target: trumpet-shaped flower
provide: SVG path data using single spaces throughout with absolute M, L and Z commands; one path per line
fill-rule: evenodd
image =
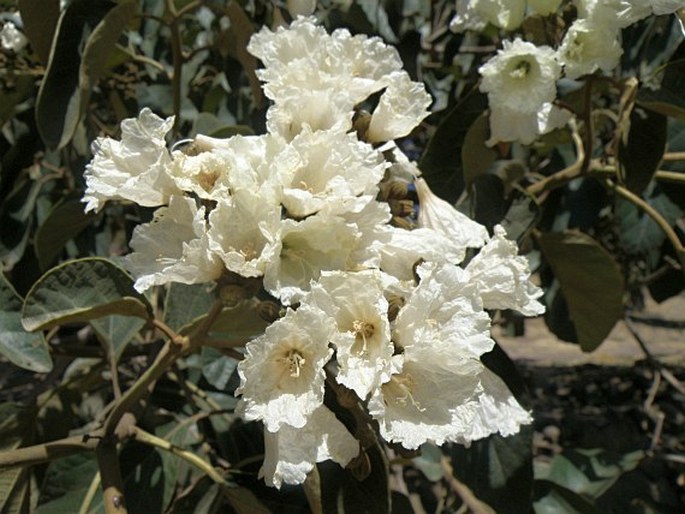
M 166 119 L 159 118 L 149 108 L 143 108 L 138 118 L 124 119 L 121 124 L 122 135 L 120 141 L 105 137 L 98 137 L 92 145 L 93 159 L 86 167 L 85 176 L 87 187 L 83 197 L 86 212 L 101 209 L 107 200 L 128 200 L 143 206 L 155 207 L 166 204 L 172 194 L 181 194 L 179 190 L 169 175 L 172 159 L 166 147 L 165 137 L 173 125 L 173 116 Z
M 503 107 L 491 109 L 489 118 L 490 122 L 490 138 L 486 141 L 486 145 L 491 146 L 499 142 L 510 141 L 519 141 L 523 144 L 530 144 L 541 135 L 563 126 L 571 119 L 571 113 L 561 109 L 551 103 L 544 103 L 537 112 L 528 113 Z
M 381 383 L 389 380 L 390 370 L 390 360 L 393 354 L 394 347 L 390 339 L 390 330 L 387 318 L 388 303 L 383 293 L 383 280 L 378 270 L 368 270 L 359 272 L 324 272 L 312 289 L 307 301 L 314 304 L 329 315 L 335 322 L 336 330 L 331 340 L 337 350 L 336 357 L 340 369 L 335 380 L 356 392 L 360 399 L 365 399 L 371 390 Z
M 503 41 L 503 48 L 485 64 L 478 69 L 483 78 L 479 90 L 488 93 L 489 106 L 494 109 L 505 107 L 511 110 L 529 113 L 537 112 L 543 104 L 553 101 L 556 95 L 556 80 L 560 77 L 561 67 L 557 61 L 554 50 L 546 46 L 537 46 L 517 38 L 513 42 Z
M 359 141 L 354 133 L 344 134 L 328 131 L 312 132 L 306 129 L 289 143 L 300 157 L 299 165 L 291 171 L 283 189 L 282 203 L 292 217 L 301 218 L 317 212 L 329 204 L 335 205 L 365 193 L 374 193 L 387 165 L 382 155 L 366 143 Z
M 546 308 L 537 300 L 544 292 L 530 281 L 530 271 L 528 263 L 524 257 L 518 255 L 518 249 L 516 243 L 507 239 L 504 228 L 497 224 L 494 230 L 494 236 L 469 263 L 466 269 L 471 275 L 472 282 L 476 284 L 485 308 L 490 309 L 514 309 L 526 316 L 534 316 L 542 314 Z
M 358 236 L 357 227 L 338 216 L 327 216 L 313 215 L 299 222 L 291 219 L 282 220 L 280 245 L 277 249 L 275 259 L 267 264 L 264 277 L 264 287 L 285 305 L 297 302 L 310 287 L 310 281 L 318 279 L 322 270 L 347 270 L 348 259 Z
M 612 26 L 589 18 L 575 20 L 567 31 L 557 52 L 557 59 L 564 67 L 564 72 L 567 78 L 574 79 L 586 74 L 592 73 L 598 69 L 605 71 L 611 71 L 618 63 L 622 50 L 619 40 L 620 33 L 618 26 Z
M 156 211 L 152 222 L 138 226 L 134 230 L 130 245 L 134 251 L 125 258 L 125 265 L 135 278 L 135 288 L 142 292 L 153 286 L 174 282 L 189 284 L 208 282 L 219 277 L 223 271 L 223 266 L 219 257 L 209 250 L 204 207 L 198 209 L 193 199 L 180 196 L 171 196 L 168 206 L 160 208 Z
M 467 247 L 477 248 L 482 246 L 489 237 L 486 228 L 458 211 L 447 202 L 443 200 L 433 193 L 424 179 L 420 178 L 415 181 L 416 190 L 419 201 L 418 227 L 432 229 L 448 239 L 454 245 L 465 253 Z M 461 262 L 463 256 L 459 259 L 456 263 Z
M 227 269 L 244 277 L 254 277 L 263 275 L 267 264 L 273 261 L 280 246 L 280 227 L 281 219 L 280 206 L 271 203 L 258 194 L 248 189 L 240 189 L 225 199 L 219 200 L 209 216 L 210 228 L 208 232 L 209 248 L 222 259 Z
M 303 483 L 307 475 L 314 467 L 315 463 L 331 459 L 342 466 L 346 466 L 351 460 L 359 454 L 359 443 L 329 409 L 322 405 L 312 412 L 304 426 L 298 429 L 284 424 L 278 431 L 273 433 L 265 430 L 264 434 L 265 448 L 264 462 L 259 474 L 268 485 L 280 488 L 283 483 L 294 485 Z
M 301 306 L 297 311 L 289 310 L 284 317 L 267 327 L 264 334 L 247 344 L 245 358 L 237 365 L 241 383 L 235 394 L 242 395 L 242 415 L 248 420 L 262 420 L 268 432 L 276 432 L 286 425 L 297 428 L 304 427 L 312 414 L 323 402 L 325 373 L 323 367 L 331 357 L 333 351 L 327 346 L 333 332 L 330 320 L 323 312 L 310 306 Z
M 482 30 L 488 23 L 505 30 L 514 30 L 520 25 L 524 18 L 526 6 L 526 0 L 457 0 L 456 5 L 457 12 L 450 24 L 450 29 L 455 32 L 461 32 L 465 30 Z

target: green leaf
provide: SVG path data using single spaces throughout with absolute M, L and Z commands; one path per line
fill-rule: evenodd
M 84 213 L 84 206 L 80 199 L 73 198 L 59 203 L 50 211 L 42 225 L 36 231 L 34 242 L 36 252 L 41 270 L 46 270 L 58 256 L 66 243 L 91 224 L 96 216 Z
M 685 89 L 685 42 L 683 42 L 676 51 L 669 61 L 664 67 L 660 85 L 656 90 L 649 87 L 642 87 L 638 92 L 637 99 L 640 105 L 664 115 L 685 119 L 685 96 L 683 92 Z
M 44 66 L 48 64 L 53 37 L 60 13 L 60 0 L 19 0 L 18 5 L 24 27 L 23 29 L 30 42 L 33 49 Z
M 388 464 L 383 450 L 377 444 L 364 451 L 370 468 L 368 476 L 360 480 L 354 477 L 350 471 L 342 468 L 332 461 L 327 461 L 317 464 L 320 477 L 321 491 L 321 500 L 324 514 L 386 514 L 390 512 L 390 495 L 388 477 Z
M 485 439 L 474 441 L 469 448 L 458 445 L 451 446 L 451 460 L 456 477 L 470 488 L 476 497 L 491 507 L 499 514 L 515 514 L 526 511 L 530 503 L 533 477 L 532 466 L 532 426 L 523 426 L 518 434 L 505 438 L 496 433 Z
M 562 232 L 543 233 L 538 240 L 543 253 L 560 285 L 562 292 L 567 304 L 578 342 L 584 352 L 593 351 L 602 343 L 623 313 L 623 303 L 624 285 L 620 267 L 609 253 L 591 237 L 579 231 L 569 230 Z
M 474 122 L 487 107 L 487 99 L 485 95 L 479 92 L 474 88 L 449 111 L 442 120 L 428 143 L 419 163 L 419 167 L 432 190 L 448 202 L 454 203 L 460 195 L 464 187 L 464 182 L 462 162 L 462 150 L 468 130 Z
M 115 362 L 118 362 L 127 346 L 147 322 L 143 319 L 129 316 L 115 315 L 111 315 L 97 319 L 91 320 L 91 324 L 97 335 L 107 352 L 109 356 L 113 358 Z
M 94 455 L 86 453 L 69 456 L 51 462 L 48 467 L 41 488 L 41 502 L 34 514 L 77 513 L 79 511 L 87 492 L 98 471 Z M 101 488 L 98 488 L 89 513 L 98 512 L 103 512 Z
M 39 132 L 46 145 L 51 148 L 62 148 L 73 136 L 79 121 L 87 106 L 91 88 L 104 72 L 108 58 L 122 32 L 137 11 L 137 2 L 127 1 L 117 4 L 109 0 L 73 0 L 61 14 L 57 27 L 52 51 L 44 79 L 38 94 L 36 109 L 36 119 Z
M 224 355 L 215 348 L 207 347 L 203 347 L 201 352 L 202 368 L 202 373 L 210 384 L 219 390 L 224 390 L 238 363 L 235 359 Z
M 52 368 L 52 361 L 47 343 L 42 333 L 36 334 L 27 332 L 23 327 L 21 319 L 22 299 L 2 274 L 0 274 L 0 353 L 16 365 L 28 370 L 42 373 L 49 372 Z
M 471 186 L 478 177 L 485 174 L 497 158 L 497 153 L 493 148 L 486 146 L 485 143 L 489 137 L 489 117 L 483 112 L 473 122 L 466 133 L 461 151 L 461 155 L 465 188 L 469 190 Z
M 34 77 L 27 75 L 20 75 L 16 77 L 13 88 L 2 88 L 0 91 L 0 126 L 4 125 L 6 121 L 13 117 L 17 105 L 23 102 L 33 94 L 36 82 Z
M 412 459 L 413 464 L 424 474 L 429 481 L 436 482 L 442 480 L 444 473 L 442 462 L 444 455 L 439 447 L 431 443 L 424 443 L 420 448 L 420 455 Z
M 535 495 L 534 510 L 536 514 L 601 514 L 601 511 L 595 507 L 591 501 L 569 489 L 547 480 L 535 480 Z
M 618 154 L 619 168 L 622 178 L 628 188 L 638 195 L 642 193 L 652 179 L 653 175 L 657 171 L 666 148 L 667 132 L 667 118 L 662 114 L 635 106 L 631 112 L 628 132 L 619 143 Z
M 134 289 L 131 277 L 122 269 L 106 259 L 100 258 L 86 258 L 67 262 L 52 269 L 45 274 L 33 285 L 25 300 L 22 315 L 23 327 L 30 331 L 40 330 L 67 323 L 83 322 L 113 314 L 137 317 L 147 319 L 151 317 L 152 309 L 146 298 Z
M 215 341 L 215 344 L 220 341 L 228 343 L 231 346 L 236 346 L 236 343 L 246 342 L 255 337 L 263 333 L 269 323 L 260 317 L 258 308 L 260 300 L 252 299 L 243 301 L 234 307 L 224 308 L 210 328 L 208 339 Z M 205 316 L 204 314 L 178 330 L 182 334 L 188 334 L 204 320 Z
M 186 325 L 207 314 L 216 299 L 216 286 L 212 284 L 197 284 L 189 285 L 178 283 L 173 283 L 168 286 L 165 302 L 164 322 L 171 328 L 177 331 Z

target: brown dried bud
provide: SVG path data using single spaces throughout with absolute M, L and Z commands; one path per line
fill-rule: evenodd
M 386 185 L 384 189 L 386 197 L 389 199 L 394 199 L 398 200 L 405 199 L 408 194 L 408 187 L 406 182 L 398 181 L 396 180 Z
M 410 200 L 395 200 L 391 199 L 387 201 L 391 211 L 394 216 L 398 216 L 405 217 L 411 215 L 414 211 L 414 202 Z
M 395 320 L 400 310 L 405 304 L 405 299 L 399 295 L 389 294 L 387 299 L 388 301 L 388 313 L 387 311 L 388 320 L 392 322 Z

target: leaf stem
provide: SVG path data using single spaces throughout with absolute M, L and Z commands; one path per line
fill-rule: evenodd
M 543 193 L 562 186 L 582 174 L 585 166 L 585 158 L 586 156 L 582 140 L 574 126 L 572 132 L 572 136 L 576 150 L 576 161 L 569 166 L 539 181 L 534 183 L 526 188 L 526 192 L 531 195 L 537 196 Z
M 100 438 L 96 435 L 88 437 L 88 436 L 77 435 L 50 442 L 32 446 L 20 448 L 4 452 L 0 452 L 0 470 L 3 470 L 15 467 L 22 467 L 45 463 L 56 458 L 63 457 L 82 452 L 95 450 Z
M 168 452 L 184 460 L 209 476 L 213 481 L 221 486 L 227 486 L 229 485 L 223 476 L 211 464 L 192 452 L 183 449 L 173 444 L 166 440 L 149 433 L 139 427 L 135 427 L 132 434 L 133 438 L 137 441 L 160 449 Z

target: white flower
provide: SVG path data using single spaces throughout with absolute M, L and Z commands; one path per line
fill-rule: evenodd
M 305 129 L 312 131 L 329 130 L 341 133 L 347 132 L 351 129 L 354 112 L 348 101 L 341 101 L 338 95 L 331 91 L 316 91 L 302 90 L 299 95 L 283 99 L 269 108 L 267 112 L 267 130 L 271 133 L 278 134 L 289 141 Z
M 511 110 L 529 113 L 537 112 L 543 104 L 554 100 L 556 96 L 556 80 L 560 77 L 561 67 L 555 58 L 555 53 L 552 48 L 545 46 L 537 46 L 517 38 L 512 42 L 504 40 L 502 49 L 484 65 L 480 67 L 479 71 L 483 78 L 480 87 L 481 91 L 488 93 L 489 106 L 494 109 L 505 107 Z
M 349 256 L 352 251 L 358 236 L 358 229 L 354 224 L 346 223 L 344 219 L 338 216 L 330 216 L 312 215 L 299 222 L 291 219 L 282 220 L 281 243 L 274 260 L 266 265 L 264 279 L 264 287 L 285 305 L 297 302 L 305 292 L 309 290 L 310 281 L 318 279 L 322 270 L 347 270 Z
M 683 0 L 649 0 L 653 13 L 657 15 L 661 15 L 670 14 L 684 8 Z
M 325 373 L 323 367 L 331 357 L 333 351 L 327 346 L 333 331 L 330 319 L 320 311 L 310 306 L 301 306 L 297 311 L 289 310 L 284 317 L 267 327 L 264 334 L 246 345 L 246 357 L 237 365 L 241 383 L 235 394 L 242 394 L 242 410 L 245 420 L 262 420 L 268 432 L 275 432 L 287 425 L 297 428 L 304 427 L 312 414 L 323 402 Z
M 387 318 L 388 303 L 383 294 L 383 280 L 378 269 L 359 272 L 323 272 L 317 283 L 313 284 L 306 303 L 312 303 L 325 312 L 335 321 L 336 330 L 331 341 L 337 349 L 336 357 L 340 369 L 335 380 L 357 393 L 360 399 L 364 400 L 372 389 L 390 378 L 390 359 L 393 355 L 394 347 L 390 339 L 390 330 Z
M 283 483 L 294 485 L 303 483 L 307 475 L 314 467 L 315 463 L 330 459 L 344 467 L 359 454 L 359 443 L 329 409 L 322 405 L 312 412 L 304 426 L 298 429 L 284 424 L 275 434 L 265 429 L 264 435 L 265 449 L 264 462 L 258 476 L 264 479 L 267 485 L 280 488 Z
M 267 264 L 276 259 L 276 253 L 280 248 L 280 224 L 281 220 L 280 205 L 275 205 L 250 189 L 239 189 L 231 196 L 219 201 L 209 216 L 210 228 L 208 232 L 209 246 L 223 261 L 227 269 L 245 277 L 254 277 L 263 275 Z
M 466 269 L 471 275 L 472 281 L 477 287 L 485 308 L 490 309 L 514 309 L 526 316 L 534 316 L 542 314 L 546 308 L 536 299 L 542 296 L 543 291 L 530 282 L 530 271 L 528 263 L 524 257 L 518 255 L 518 251 L 516 243 L 507 239 L 504 228 L 497 224 L 494 230 L 494 236 L 469 263 Z
M 457 0 L 456 5 L 457 13 L 450 23 L 450 29 L 456 32 L 460 32 L 466 30 L 481 30 L 489 23 L 499 28 L 510 31 L 516 29 L 524 19 L 526 4 L 526 0 Z
M 489 238 L 487 230 L 484 226 L 472 220 L 467 216 L 459 212 L 451 205 L 433 193 L 424 179 L 418 178 L 415 183 L 419 203 L 418 226 L 422 228 L 430 228 L 446 238 L 455 246 L 465 252 L 466 248 L 474 248 L 481 247 Z M 461 262 L 462 257 L 456 263 Z
M 446 262 L 457 264 L 463 260 L 467 248 L 455 244 L 446 236 L 439 232 L 429 228 L 421 228 L 410 230 L 394 227 L 388 227 L 390 239 L 381 249 L 381 258 L 380 269 L 400 280 L 413 280 L 414 274 L 414 267 L 419 261 Z
M 578 3 L 578 14 L 579 18 L 591 19 L 593 23 L 599 26 L 624 28 L 650 15 L 651 13 L 650 0 L 580 0 Z
M 586 74 L 592 73 L 598 69 L 605 71 L 611 71 L 618 63 L 622 50 L 619 40 L 620 33 L 618 28 L 595 22 L 591 19 L 576 19 L 566 33 L 557 52 L 557 60 L 564 65 L 564 72 L 567 78 L 574 79 Z
M 366 143 L 359 141 L 354 133 L 343 134 L 331 131 L 323 131 L 311 132 L 308 128 L 293 139 L 290 144 L 300 158 L 297 168 L 292 170 L 284 187 L 282 203 L 290 216 L 301 218 L 317 212 L 329 204 L 335 205 L 365 193 L 374 193 L 387 165 L 382 155 Z
M 214 197 L 221 197 L 218 193 L 224 191 L 226 186 L 230 192 L 240 189 L 249 189 L 259 194 L 265 201 L 275 205 L 281 201 L 283 182 L 300 163 L 300 158 L 294 150 L 278 135 L 267 134 L 258 136 L 243 136 L 239 135 L 226 139 L 219 139 L 200 135 L 196 136 L 194 143 L 201 152 L 217 154 L 223 167 L 214 186 L 217 193 Z
M 0 45 L 3 50 L 18 53 L 28 44 L 28 40 L 24 35 L 17 27 L 14 22 L 9 20 L 4 22 L 0 31 Z
M 208 282 L 219 277 L 224 269 L 221 260 L 209 250 L 204 206 L 198 210 L 193 199 L 180 196 L 172 196 L 168 206 L 160 208 L 156 211 L 152 222 L 137 226 L 134 230 L 130 245 L 134 251 L 125 258 L 125 265 L 136 280 L 134 285 L 137 290 L 142 292 L 153 286 L 174 282 L 189 284 Z
M 541 135 L 564 126 L 571 117 L 571 113 L 561 109 L 551 103 L 544 103 L 537 112 L 528 113 L 501 107 L 491 109 L 489 114 L 490 126 L 490 138 L 486 141 L 486 145 L 492 146 L 499 142 L 510 141 L 519 141 L 525 145 L 530 144 Z
M 176 151 L 174 155 L 174 159 L 169 173 L 177 185 L 181 190 L 194 193 L 200 198 L 210 200 L 217 200 L 227 197 L 229 190 L 227 175 L 231 167 L 231 162 L 225 158 L 225 153 L 208 151 L 202 152 L 197 155 L 189 155 Z
M 373 392 L 369 401 L 369 412 L 379 423 L 381 435 L 388 441 L 397 442 L 410 449 L 416 448 L 428 440 L 438 445 L 447 442 L 467 443 L 497 432 L 507 435 L 517 432 L 521 424 L 530 422 L 530 416 L 518 403 L 501 381 L 484 367 L 478 357 L 491 349 L 494 344 L 489 335 L 490 324 L 488 315 L 482 309 L 477 287 L 472 283 L 468 272 L 455 266 L 426 263 L 416 268 L 421 280 L 398 314 L 393 331 L 394 341 L 404 352 L 393 357 L 393 373 L 389 381 L 383 384 Z
M 374 109 L 368 129 L 368 140 L 372 142 L 380 142 L 392 140 L 409 134 L 429 113 L 427 109 L 432 101 L 423 84 L 412 81 L 407 73 L 402 71 L 393 73 L 387 76 L 388 86 L 379 99 L 378 106 Z
M 407 299 L 396 318 L 393 331 L 393 338 L 398 346 L 404 348 L 406 355 L 418 347 L 425 347 L 450 353 L 455 352 L 462 356 L 477 358 L 492 349 L 494 342 L 490 336 L 490 319 L 483 306 L 476 284 L 472 282 L 470 274 L 457 266 L 428 262 L 416 267 L 421 281 Z
M 137 118 L 124 119 L 121 124 L 122 135 L 120 141 L 105 137 L 98 137 L 92 144 L 93 160 L 86 166 L 85 175 L 87 187 L 82 201 L 87 202 L 86 212 L 101 209 L 107 200 L 128 200 L 143 206 L 153 207 L 167 204 L 171 195 L 181 193 L 168 174 L 172 161 L 171 157 L 166 147 L 165 137 L 173 125 L 173 117 L 161 119 L 145 107 Z

